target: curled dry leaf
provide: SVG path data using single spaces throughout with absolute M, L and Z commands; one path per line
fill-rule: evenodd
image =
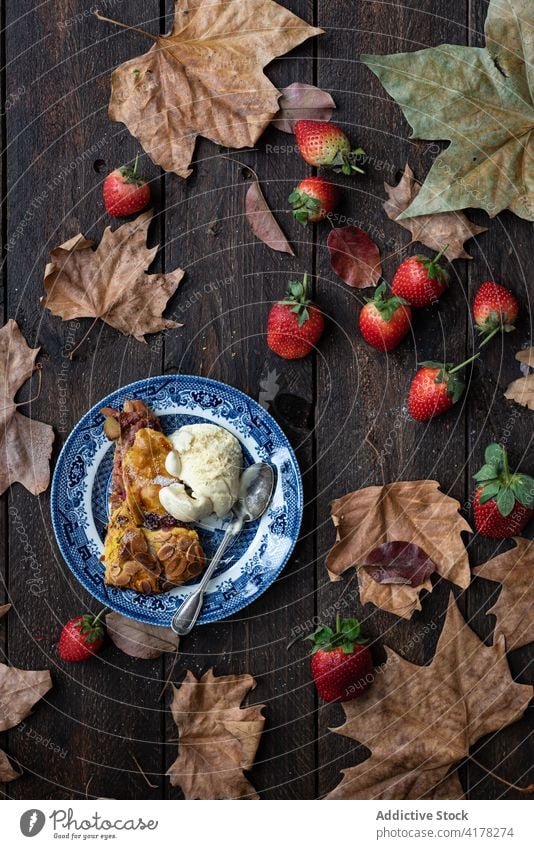
M 342 228 L 336 228 L 330 231 L 327 242 L 332 269 L 349 286 L 357 288 L 365 288 L 377 285 L 382 275 L 382 270 L 379 250 L 374 242 L 366 232 L 357 227 L 349 225 Z
M 467 552 L 460 535 L 464 531 L 472 531 L 469 525 L 459 513 L 460 503 L 441 492 L 437 481 L 423 480 L 387 484 L 382 486 L 371 486 L 348 494 L 334 501 L 331 506 L 332 518 L 337 531 L 337 540 L 327 558 L 327 567 L 332 580 L 338 580 L 345 571 L 353 566 L 357 569 L 362 604 L 370 602 L 382 609 L 407 619 L 417 610 L 421 609 L 420 594 L 422 590 L 432 591 L 432 585 L 428 577 L 418 586 L 377 583 L 363 567 L 372 551 L 385 543 L 406 541 L 421 548 L 435 565 L 436 573 L 464 589 L 470 584 L 470 572 Z
M 385 543 L 377 547 L 366 555 L 363 568 L 376 583 L 386 584 L 409 585 L 414 588 L 423 584 L 435 570 L 435 564 L 419 546 L 401 541 Z
M 113 231 L 108 226 L 97 248 L 93 251 L 93 242 L 86 240 L 81 233 L 52 251 L 50 263 L 45 268 L 44 286 L 47 294 L 41 299 L 44 306 L 64 320 L 85 317 L 99 318 L 125 335 L 131 335 L 140 341 L 145 341 L 144 335 L 179 326 L 176 322 L 161 317 L 169 299 L 175 292 L 184 274 L 180 268 L 166 274 L 145 274 L 158 252 L 158 246 L 149 249 L 146 244 L 148 228 L 152 218 L 151 210 Z
M 253 146 L 278 111 L 279 92 L 262 71 L 274 58 L 286 53 L 310 37 L 321 34 L 322 30 L 311 26 L 272 0 L 176 0 L 172 32 L 165 36 L 146 36 L 154 41 L 153 47 L 145 54 L 121 65 L 113 73 L 109 113 L 112 120 L 123 122 L 155 163 L 185 178 L 189 175 L 196 139 L 200 135 L 226 147 L 239 148 Z
M 245 199 L 245 214 L 252 231 L 257 238 L 276 251 L 287 253 L 294 256 L 294 252 L 269 207 L 261 189 L 259 181 L 255 179 L 247 191 Z
M 52 685 L 50 673 L 46 670 L 38 671 L 26 671 L 0 663 L 0 732 L 6 731 L 16 726 L 30 715 L 33 705 L 46 694 Z M 12 768 L 6 755 L 0 749 L 0 782 L 7 782 L 19 777 L 20 773 Z
M 177 651 L 179 644 L 179 637 L 169 628 L 163 628 L 135 621 L 114 612 L 106 614 L 106 629 L 111 640 L 122 652 L 129 656 L 144 659 L 152 659 L 160 657 L 162 653 Z
M 520 351 L 516 354 L 516 358 L 524 367 L 527 371 L 524 377 L 517 379 L 508 385 L 505 394 L 506 398 L 524 406 L 531 410 L 534 410 L 534 372 L 529 374 L 527 369 L 534 368 L 534 347 Z
M 508 651 L 514 650 L 534 641 L 534 619 L 532 612 L 534 577 L 534 542 L 524 538 L 514 538 L 515 548 L 495 557 L 473 570 L 473 575 L 502 584 L 502 589 L 495 604 L 487 611 L 488 615 L 492 614 L 497 618 L 495 634 L 503 634 L 506 640 L 506 647 Z
M 286 133 L 293 134 L 296 121 L 306 119 L 320 121 L 330 121 L 336 105 L 331 95 L 316 86 L 294 82 L 282 90 L 279 102 L 279 110 L 272 122 L 276 128 Z
M 50 476 L 49 461 L 51 454 L 54 434 L 51 426 L 31 419 L 19 413 L 14 399 L 18 390 L 31 376 L 35 368 L 35 360 L 40 349 L 33 349 L 28 346 L 16 322 L 10 319 L 0 331 L 0 495 L 13 483 L 18 481 L 32 494 L 37 495 L 48 488 Z
M 173 687 L 174 694 L 171 706 L 172 716 L 179 730 L 179 755 L 168 771 L 172 785 L 181 787 L 187 799 L 258 799 L 258 794 L 242 772 L 252 768 L 265 721 L 261 704 L 242 708 L 241 704 L 251 689 L 255 687 L 255 680 L 248 674 L 216 677 L 211 669 L 198 681 L 189 670 L 179 689 Z
M 404 228 L 411 232 L 413 241 L 419 242 L 437 251 L 441 250 L 444 245 L 448 245 L 445 255 L 450 261 L 461 258 L 472 259 L 464 247 L 464 242 L 488 229 L 470 222 L 463 212 L 449 212 L 398 219 L 399 215 L 406 210 L 419 193 L 421 186 L 415 179 L 412 169 L 406 164 L 403 175 L 396 187 L 383 183 L 389 198 L 382 205 L 390 219 L 395 221 Z
M 343 770 L 343 779 L 327 799 L 461 799 L 463 792 L 455 765 L 469 755 L 469 750 L 481 737 L 504 728 L 522 716 L 533 694 L 533 687 L 513 682 L 507 662 L 504 637 L 500 637 L 494 646 L 488 648 L 467 625 L 451 596 L 445 621 L 432 663 L 428 666 L 418 666 L 403 659 L 391 649 L 387 649 L 387 660 L 380 675 L 376 675 L 372 686 L 357 700 L 343 704 L 347 722 L 335 732 L 367 745 L 372 755 L 360 765 Z

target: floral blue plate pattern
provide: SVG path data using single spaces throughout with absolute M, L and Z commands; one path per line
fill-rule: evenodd
M 246 527 L 209 583 L 199 624 L 213 622 L 227 617 L 251 603 L 271 585 L 287 563 L 299 534 L 303 505 L 301 477 L 294 454 L 283 432 L 260 405 L 240 391 L 212 379 L 183 375 L 153 377 L 133 383 L 110 394 L 86 413 L 67 439 L 54 470 L 51 494 L 52 524 L 61 553 L 75 577 L 91 594 L 109 608 L 136 620 L 160 626 L 168 626 L 174 613 L 195 585 L 196 580 L 163 594 L 149 596 L 104 585 L 104 566 L 100 561 L 107 518 L 114 448 L 103 433 L 103 418 L 99 411 L 104 406 L 121 407 L 126 399 L 142 399 L 159 417 L 164 431 L 168 433 L 185 424 L 207 422 L 223 426 L 238 438 L 242 446 L 245 465 L 260 461 L 269 462 L 276 470 L 276 486 L 272 502 L 262 518 Z M 207 557 L 213 554 L 223 534 L 224 522 L 211 517 L 197 528 Z

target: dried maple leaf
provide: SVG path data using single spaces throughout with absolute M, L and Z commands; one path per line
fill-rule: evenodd
M 13 483 L 18 481 L 35 496 L 48 488 L 50 473 L 49 464 L 54 436 L 52 427 L 24 416 L 17 412 L 17 405 L 14 400 L 18 390 L 31 376 L 35 368 L 35 360 L 40 349 L 33 349 L 28 346 L 16 322 L 10 319 L 0 331 L 0 495 Z
M 364 288 L 375 286 L 381 278 L 382 272 L 379 249 L 367 233 L 356 226 L 349 225 L 342 228 L 336 228 L 331 230 L 328 236 L 327 243 L 332 268 L 339 277 L 351 287 Z
M 294 252 L 269 207 L 261 189 L 259 182 L 256 178 L 251 184 L 245 196 L 245 212 L 246 218 L 252 231 L 257 238 L 276 251 L 287 253 L 294 256 Z
M 50 673 L 46 670 L 38 671 L 26 671 L 0 663 L 0 732 L 6 731 L 16 726 L 29 715 L 34 704 L 46 694 L 52 685 Z M 5 753 L 0 750 L 0 782 L 7 782 L 19 777 L 20 773 L 12 768 Z
M 497 556 L 473 570 L 473 575 L 502 584 L 502 589 L 496 602 L 487 612 L 488 615 L 492 614 L 497 618 L 496 633 L 503 634 L 506 640 L 506 647 L 508 651 L 514 650 L 534 641 L 534 618 L 532 614 L 532 608 L 534 577 L 534 541 L 519 537 L 514 539 L 516 546 L 511 550 Z
M 144 659 L 152 659 L 160 657 L 162 653 L 177 651 L 179 644 L 179 637 L 169 628 L 163 628 L 139 622 L 123 616 L 115 612 L 106 615 L 106 630 L 113 643 L 124 653 L 129 656 Z
M 502 729 L 522 716 L 533 694 L 533 687 L 513 682 L 507 662 L 504 637 L 500 636 L 494 646 L 487 647 L 467 625 L 451 597 L 445 621 L 433 661 L 429 666 L 416 666 L 387 648 L 387 661 L 370 688 L 357 700 L 343 704 L 346 721 L 336 732 L 362 743 L 371 750 L 371 756 L 360 765 L 343 770 L 343 780 L 326 798 L 333 799 L 459 799 L 464 795 L 454 766 L 469 755 L 469 748 L 485 735 Z
M 147 53 L 123 64 L 113 72 L 109 114 L 112 119 L 124 123 L 156 164 L 183 177 L 188 177 L 197 136 L 201 135 L 225 147 L 240 148 L 254 145 L 277 112 L 279 92 L 262 71 L 274 58 L 286 53 L 310 37 L 323 33 L 321 29 L 311 26 L 272 0 L 176 0 L 173 30 L 166 36 L 146 35 L 156 43 Z
M 446 44 L 414 52 L 382 56 L 360 56 L 361 60 L 376 74 L 388 93 L 399 103 L 417 138 L 447 140 L 452 143 L 435 161 L 420 192 L 400 218 L 405 218 L 473 207 L 483 208 L 493 217 L 506 207 L 522 218 L 534 221 L 534 171 L 532 164 L 534 153 L 534 5 L 531 0 L 491 0 L 485 24 L 486 48 L 480 48 Z
M 210 669 L 198 681 L 189 670 L 179 689 L 173 687 L 174 694 L 171 710 L 175 722 L 179 730 L 179 755 L 168 771 L 172 785 L 181 787 L 187 799 L 235 799 L 242 798 L 255 799 L 259 796 L 242 772 L 252 768 L 265 721 L 261 705 L 240 708 L 241 703 L 256 683 L 249 674 L 216 677 Z
M 407 619 L 417 610 L 421 609 L 420 594 L 422 590 L 433 591 L 429 577 L 418 586 L 377 583 L 363 568 L 370 551 L 387 542 L 403 541 L 419 546 L 433 562 L 439 575 L 464 589 L 470 584 L 470 572 L 467 552 L 461 538 L 462 531 L 471 531 L 470 526 L 459 513 L 460 503 L 441 492 L 437 481 L 423 480 L 387 484 L 382 486 L 371 486 L 348 494 L 334 501 L 331 506 L 332 518 L 337 531 L 337 540 L 327 558 L 327 567 L 332 580 L 337 580 L 352 565 L 357 568 L 361 603 L 371 602 L 382 609 Z
M 140 341 L 145 341 L 144 335 L 180 326 L 174 321 L 161 317 L 169 299 L 175 292 L 184 274 L 180 268 L 166 274 L 145 274 L 158 252 L 158 246 L 149 249 L 146 244 L 148 228 L 152 217 L 151 210 L 113 231 L 108 226 L 97 248 L 93 250 L 93 243 L 79 234 L 51 252 L 51 261 L 45 268 L 44 286 L 47 294 L 41 299 L 44 306 L 64 320 L 85 317 L 99 318 L 125 335 L 131 335 Z
M 517 379 L 508 385 L 505 394 L 506 398 L 524 406 L 531 410 L 534 410 L 534 373 L 527 374 L 523 377 Z M 534 367 L 534 346 L 532 348 L 520 351 L 516 354 L 516 358 L 527 370 Z
M 412 233 L 412 239 L 438 251 L 445 245 L 449 245 L 444 255 L 451 261 L 460 258 L 473 259 L 464 248 L 464 242 L 488 229 L 470 222 L 463 212 L 446 212 L 399 219 L 400 214 L 406 210 L 419 193 L 421 186 L 415 179 L 412 169 L 406 164 L 403 175 L 396 187 L 383 183 L 389 198 L 384 202 L 383 207 L 388 217 Z
M 294 82 L 282 90 L 279 105 L 279 111 L 271 123 L 278 129 L 287 133 L 293 134 L 296 121 L 306 119 L 325 121 L 330 121 L 336 105 L 331 95 L 316 86 Z

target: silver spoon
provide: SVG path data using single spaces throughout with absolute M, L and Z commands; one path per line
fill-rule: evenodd
M 205 589 L 227 548 L 239 533 L 245 523 L 254 521 L 261 517 L 267 508 L 272 498 L 275 480 L 273 468 L 265 463 L 257 463 L 244 470 L 241 477 L 238 501 L 232 510 L 234 518 L 227 527 L 223 538 L 204 574 L 198 586 L 186 599 L 175 613 L 171 622 L 171 628 L 177 634 L 182 636 L 190 633 L 196 622 L 202 608 Z

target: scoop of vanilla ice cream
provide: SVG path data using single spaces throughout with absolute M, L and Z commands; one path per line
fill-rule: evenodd
M 243 461 L 240 443 L 235 437 L 223 428 L 213 424 L 195 424 L 184 426 L 173 433 L 169 438 L 173 448 L 167 457 L 165 465 L 168 472 L 180 482 L 161 489 L 159 496 L 163 508 L 179 521 L 197 521 L 213 512 L 220 518 L 226 515 L 237 500 Z

